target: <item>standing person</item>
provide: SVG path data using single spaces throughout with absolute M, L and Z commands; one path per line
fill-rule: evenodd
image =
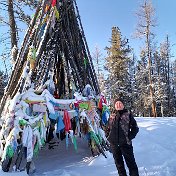
M 124 108 L 124 105 L 122 100 L 120 99 L 116 99 L 114 103 L 115 110 L 110 119 L 110 132 L 108 138 L 109 141 L 111 145 L 111 148 L 119 176 L 127 176 L 124 164 L 123 158 L 124 158 L 128 168 L 130 176 L 139 176 L 137 164 L 136 164 L 133 152 L 132 139 L 134 139 L 139 130 L 136 121 L 132 115 L 132 114 L 128 112 L 128 110 Z

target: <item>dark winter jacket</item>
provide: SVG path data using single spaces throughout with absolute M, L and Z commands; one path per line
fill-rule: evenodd
M 133 114 L 128 113 L 127 109 L 116 112 L 116 117 L 110 123 L 110 130 L 109 134 L 108 139 L 111 145 L 117 146 L 121 146 L 125 144 L 131 144 L 131 140 L 135 137 L 139 130 L 138 126 L 137 125 L 136 121 L 132 115 Z

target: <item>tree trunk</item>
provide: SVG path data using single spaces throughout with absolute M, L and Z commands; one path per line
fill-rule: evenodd
M 158 72 L 159 80 L 158 78 L 159 88 L 159 94 L 160 104 L 160 108 L 161 116 L 164 117 L 164 110 L 163 103 L 161 95 L 161 81 L 160 83 L 161 78 L 160 74 L 160 70 L 158 68 Z
M 153 117 L 157 117 L 156 106 L 156 101 L 154 99 L 154 94 L 152 84 L 153 86 L 151 75 L 151 55 L 150 42 L 149 33 L 150 31 L 149 24 L 147 25 L 146 38 L 147 49 L 148 61 L 148 69 L 149 73 L 148 71 L 149 76 L 148 74 L 149 78 L 149 84 L 150 94 L 152 102 L 152 115 Z
M 163 118 L 164 116 L 164 110 L 162 102 L 161 103 L 161 114 Z
M 7 0 L 8 9 L 9 19 L 10 30 L 11 40 L 11 48 L 12 48 L 16 45 L 17 48 L 17 32 L 15 19 L 14 14 L 13 4 L 13 0 Z
M 168 95 L 168 114 L 170 117 L 170 71 L 169 56 L 169 50 L 168 52 L 169 48 L 169 43 L 168 34 L 166 39 L 167 47 L 167 68 L 168 66 L 167 70 L 168 72 L 167 77 L 167 81 Z

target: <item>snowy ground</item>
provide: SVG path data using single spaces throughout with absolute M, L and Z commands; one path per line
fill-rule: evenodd
M 149 118 L 136 118 L 139 126 L 140 127 L 140 131 L 136 137 L 133 142 L 135 155 L 137 164 L 139 168 L 140 176 L 176 176 L 176 118 L 159 118 L 155 119 Z M 116 176 L 118 175 L 115 167 L 113 158 L 111 153 L 107 152 L 107 159 L 102 156 L 91 158 L 91 154 L 87 146 L 87 143 L 83 140 L 78 140 L 78 151 L 76 152 L 74 151 L 73 146 L 69 146 L 69 150 L 66 150 L 64 142 L 60 142 L 60 144 L 53 149 L 48 150 L 47 146 L 41 150 L 39 156 L 35 162 L 37 168 L 34 176 L 100 176 Z M 5 173 L 0 170 L 0 176 L 23 176 L 28 175 L 24 172 L 12 173 Z

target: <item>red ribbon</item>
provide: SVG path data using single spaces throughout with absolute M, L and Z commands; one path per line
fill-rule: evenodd
M 56 6 L 56 0 L 52 0 L 52 5 L 53 7 Z

